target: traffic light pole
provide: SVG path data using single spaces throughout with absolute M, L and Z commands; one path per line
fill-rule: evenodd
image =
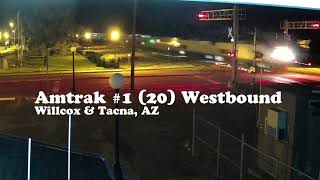
M 238 51 L 237 47 L 238 39 L 238 35 L 239 19 L 239 15 L 238 6 L 239 5 L 235 4 L 233 10 L 233 35 L 234 39 L 233 46 L 233 51 L 234 55 L 233 62 L 233 67 L 232 76 L 231 80 L 229 84 L 229 87 L 235 87 L 237 85 L 237 81 L 238 65 Z
M 253 54 L 254 52 L 253 63 L 254 70 L 253 74 L 252 85 L 255 85 L 256 81 L 256 53 L 257 55 L 256 51 L 257 47 L 256 43 L 257 45 L 256 41 L 257 33 L 256 27 L 254 28 L 253 39 Z

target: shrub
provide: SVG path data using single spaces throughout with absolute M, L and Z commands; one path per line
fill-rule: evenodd
M 113 55 L 104 55 L 100 57 L 100 62 L 99 60 L 98 66 L 101 66 L 107 68 L 119 68 L 119 58 L 117 56 Z
M 86 56 L 91 62 L 98 63 L 100 59 L 101 55 L 101 54 L 94 52 L 88 51 L 87 53 L 86 51 Z

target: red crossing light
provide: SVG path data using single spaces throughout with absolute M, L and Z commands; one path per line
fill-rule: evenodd
M 228 57 L 235 57 L 235 53 L 233 52 L 228 52 L 227 56 L 228 54 Z
M 200 21 L 209 20 L 209 16 L 208 12 L 204 11 L 201 11 L 198 15 L 198 17 Z
M 311 27 L 315 28 L 319 28 L 320 26 L 320 24 L 316 23 L 311 25 L 313 26 Z

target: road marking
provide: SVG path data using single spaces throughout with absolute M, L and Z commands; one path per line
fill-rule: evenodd
M 9 83 L 24 82 L 35 82 L 44 81 L 44 79 L 34 79 L 32 80 L 8 80 L 0 81 L 0 83 Z M 49 79 L 49 81 L 56 81 L 61 79 Z
M 221 84 L 223 83 L 213 80 L 212 80 L 202 76 L 196 75 L 195 77 L 200 79 L 205 80 L 213 84 Z
M 14 101 L 17 99 L 14 97 L 2 97 L 4 98 L 0 98 L 0 101 Z

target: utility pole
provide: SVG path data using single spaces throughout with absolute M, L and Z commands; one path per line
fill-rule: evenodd
M 237 46 L 238 40 L 238 36 L 239 18 L 239 13 L 238 6 L 236 3 L 233 8 L 233 35 L 234 39 L 233 46 L 233 51 L 234 55 L 233 62 L 233 67 L 232 76 L 231 80 L 229 84 L 229 87 L 236 87 L 237 85 L 237 81 L 238 63 L 238 51 Z
M 253 36 L 253 51 L 254 55 L 253 60 L 253 65 L 254 69 L 253 78 L 252 85 L 255 85 L 256 79 L 256 63 L 257 49 L 256 51 L 257 47 L 256 39 L 257 37 L 257 31 L 255 26 Z
M 284 20 L 284 40 L 288 42 L 290 40 L 289 33 L 289 24 L 288 20 Z
M 237 83 L 238 60 L 238 47 L 237 49 L 238 38 L 239 20 L 245 20 L 246 18 L 246 10 L 244 9 L 239 9 L 238 5 L 236 4 L 235 3 L 233 9 L 225 9 L 217 10 L 201 11 L 198 15 L 198 17 L 200 21 L 213 21 L 232 20 L 233 22 L 233 26 L 232 31 L 233 35 L 232 36 L 234 40 L 233 43 L 233 55 L 234 53 L 233 59 L 232 57 L 233 63 L 232 76 L 228 83 L 229 88 L 230 87 L 236 87 Z
M 18 10 L 17 17 L 17 37 L 18 49 L 17 54 L 18 52 L 17 56 L 19 64 L 20 62 L 20 66 L 21 68 L 20 55 L 20 19 L 19 21 L 20 17 L 19 18 L 20 14 Z
M 136 53 L 135 55 L 136 47 L 136 24 L 137 8 L 137 0 L 133 0 L 134 6 L 133 5 L 133 9 L 132 30 L 132 44 L 131 61 L 131 74 L 130 81 L 131 79 L 130 89 L 133 93 L 134 89 L 134 87 L 135 79 L 134 81 L 135 75 L 135 65 Z

